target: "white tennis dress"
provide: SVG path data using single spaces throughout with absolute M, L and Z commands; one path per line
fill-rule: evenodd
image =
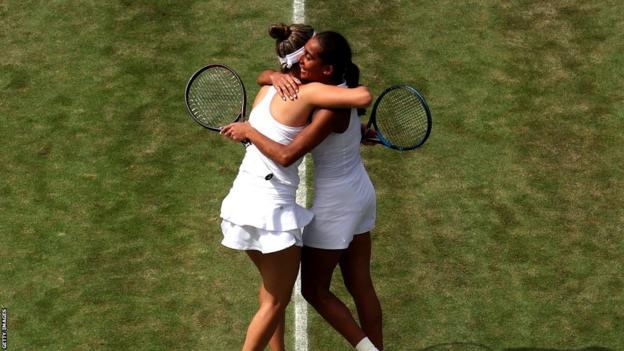
M 293 245 L 302 246 L 302 230 L 313 218 L 312 212 L 296 204 L 296 191 L 299 184 L 298 167 L 300 159 L 288 167 L 282 167 L 263 155 L 253 144 L 247 148 L 236 178 L 228 194 L 222 202 L 221 211 L 223 239 L 222 244 L 227 247 L 239 250 L 258 250 L 265 254 L 280 251 Z M 282 144 L 289 144 L 304 127 L 292 127 L 281 124 L 273 118 L 270 112 L 270 102 L 277 91 L 272 86 L 262 100 L 251 112 L 249 121 L 254 128 L 269 138 Z M 270 171 L 275 175 L 269 182 L 264 178 Z
M 303 238 L 305 246 L 323 249 L 346 249 L 352 241 L 354 235 L 365 233 L 374 228 L 376 215 L 376 197 L 374 188 L 365 169 L 360 155 L 361 125 L 356 109 L 351 109 L 349 128 L 344 133 L 332 133 L 312 151 L 314 166 L 314 203 L 311 210 L 314 214 L 314 218 L 310 224 L 305 227 Z

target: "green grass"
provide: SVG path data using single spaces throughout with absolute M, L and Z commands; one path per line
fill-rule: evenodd
M 290 12 L 274 4 L 236 6 L 216 3 L 140 2 L 115 2 L 107 4 L 60 1 L 41 6 L 13 1 L 2 6 L 3 60 L 0 70 L 2 137 L 0 195 L 2 232 L 1 303 L 10 310 L 9 349 L 213 349 L 238 349 L 246 322 L 255 305 L 255 274 L 246 258 L 219 248 L 218 208 L 235 174 L 243 148 L 225 141 L 195 125 L 186 114 L 182 95 L 185 82 L 193 71 L 210 61 L 228 62 L 244 75 L 253 93 L 253 72 L 259 71 L 250 61 L 262 66 L 272 65 L 271 44 L 265 33 L 269 21 L 289 18 Z
M 613 351 L 624 348 L 623 258 L 624 198 L 624 102 L 624 39 L 623 5 L 615 1 L 420 2 L 414 1 L 318 1 L 307 2 L 306 17 L 318 30 L 335 29 L 345 34 L 352 44 L 364 83 L 376 92 L 395 82 L 409 82 L 424 92 L 434 116 L 433 135 L 422 150 L 400 154 L 380 147 L 364 149 L 363 155 L 378 193 L 378 222 L 374 234 L 373 270 L 383 308 L 387 349 L 414 350 L 450 342 L 476 342 L 496 350 L 527 349 L 573 350 L 596 345 Z M 234 2 L 116 1 L 104 3 L 84 1 L 4 2 L 0 5 L 0 137 L 3 146 L 0 155 L 0 303 L 9 312 L 9 350 L 171 350 L 238 350 L 248 321 L 255 310 L 257 275 L 246 256 L 220 247 L 219 207 L 236 173 L 243 148 L 197 127 L 186 114 L 181 93 L 190 74 L 207 62 L 226 62 L 239 71 L 252 97 L 255 92 L 254 76 L 264 67 L 275 67 L 272 42 L 265 33 L 269 23 L 291 20 L 291 2 Z M 310 309 L 310 350 L 347 350 L 349 346 Z M 348 299 L 336 275 L 336 292 Z
M 624 113 L 622 87 L 624 41 L 617 34 L 624 26 L 619 15 L 623 7 L 615 3 L 585 4 L 578 2 L 517 2 L 513 4 L 399 1 L 370 3 L 321 1 L 308 13 L 320 26 L 337 29 L 351 38 L 365 83 L 377 90 L 396 82 L 408 82 L 421 89 L 429 100 L 434 117 L 433 135 L 423 149 L 411 154 L 396 154 L 384 149 L 365 150 L 364 155 L 378 193 L 378 226 L 376 230 L 374 267 L 384 309 L 387 345 L 391 349 L 412 350 L 449 342 L 476 342 L 498 349 L 518 347 L 572 349 L 595 345 L 616 349 L 623 348 L 624 300 L 616 291 L 623 286 L 621 237 L 624 227 L 622 130 Z M 327 349 L 340 342 L 336 333 L 314 324 L 323 337 L 316 339 L 318 349 Z M 342 13 L 343 22 L 335 21 L 334 13 Z

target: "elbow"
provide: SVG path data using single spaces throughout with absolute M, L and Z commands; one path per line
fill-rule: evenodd
M 369 91 L 365 98 L 363 102 L 365 104 L 361 107 L 368 107 L 372 104 L 373 98 L 370 92 L 371 91 Z
M 279 155 L 274 161 L 278 163 L 280 166 L 284 167 L 288 167 L 292 165 L 298 158 L 293 154 L 289 154 L 291 153 L 284 152 Z
M 364 88 L 364 92 L 362 94 L 360 101 L 360 105 L 356 106 L 362 108 L 369 107 L 371 104 L 373 100 L 372 94 L 368 88 L 362 87 Z
M 278 161 L 279 164 L 284 167 L 288 167 L 292 165 L 297 159 L 293 158 L 294 157 L 282 156 L 284 157 L 280 157 L 280 158 Z

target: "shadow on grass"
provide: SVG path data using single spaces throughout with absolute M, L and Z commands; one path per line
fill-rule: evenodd
M 494 351 L 494 349 L 482 344 L 466 342 L 453 342 L 451 343 L 445 343 L 429 346 L 419 351 Z M 599 346 L 590 346 L 585 348 L 575 349 L 557 349 L 551 348 L 529 347 L 509 348 L 501 349 L 504 351 L 615 351 L 615 350 Z
M 494 351 L 490 347 L 481 344 L 466 342 L 453 342 L 451 343 L 446 343 L 429 346 L 420 351 Z
M 615 350 L 603 347 L 597 346 L 589 346 L 591 347 L 587 347 L 578 349 L 563 349 L 545 348 L 531 347 L 509 348 L 503 350 L 505 351 L 615 351 Z

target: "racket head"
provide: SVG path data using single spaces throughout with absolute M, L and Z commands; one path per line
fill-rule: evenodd
M 190 78 L 185 89 L 185 102 L 187 109 L 193 120 L 202 126 L 211 130 L 220 131 L 223 126 L 240 120 L 244 120 L 246 109 L 246 93 L 244 85 L 240 77 L 234 70 L 227 66 L 222 64 L 209 64 L 196 71 Z
M 431 112 L 426 101 L 420 92 L 413 87 L 406 84 L 398 84 L 385 89 L 376 100 L 373 107 L 368 127 L 373 127 L 377 134 L 378 141 L 388 147 L 401 151 L 412 150 L 422 146 L 430 135 L 432 126 Z

